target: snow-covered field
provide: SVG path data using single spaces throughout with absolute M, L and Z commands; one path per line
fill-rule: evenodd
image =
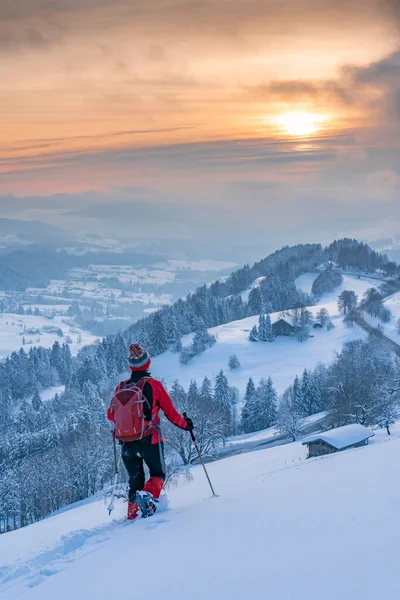
M 21 349 L 24 337 L 26 343 L 24 347 L 28 353 L 30 346 L 36 346 L 51 347 L 57 339 L 62 345 L 68 335 L 71 339 L 71 351 L 75 356 L 83 345 L 93 343 L 96 337 L 85 331 L 80 329 L 75 326 L 71 326 L 64 322 L 67 318 L 58 316 L 48 320 L 45 316 L 23 315 L 4 313 L 0 315 L 0 359 L 4 358 L 12 352 Z M 63 331 L 64 337 L 59 337 L 56 332 L 57 328 Z M 28 333 L 32 330 L 40 330 L 40 333 Z M 77 341 L 81 341 L 80 345 Z
M 250 329 L 259 321 L 257 315 L 214 328 L 209 330 L 217 337 L 217 343 L 198 357 L 194 358 L 188 365 L 180 365 L 179 355 L 167 352 L 153 360 L 152 371 L 154 375 L 164 379 L 170 386 L 176 378 L 186 388 L 192 379 L 201 382 L 205 375 L 213 379 L 222 368 L 227 375 L 230 383 L 235 386 L 243 393 L 250 376 L 257 382 L 262 378 L 271 377 L 278 392 L 283 392 L 293 381 L 296 374 L 300 376 L 305 368 L 313 368 L 320 362 L 331 362 L 335 352 L 340 351 L 344 344 L 351 340 L 364 338 L 366 334 L 359 327 L 348 328 L 344 323 L 337 306 L 337 297 L 343 289 L 352 289 L 361 297 L 368 288 L 375 284 L 373 280 L 344 276 L 342 284 L 331 293 L 324 295 L 317 305 L 311 308 L 314 316 L 322 306 L 327 308 L 336 328 L 330 331 L 312 329 L 313 337 L 301 344 L 292 338 L 278 338 L 272 343 L 251 343 L 248 338 Z M 318 274 L 310 273 L 302 276 L 296 281 L 297 287 L 310 293 L 312 284 Z M 242 366 L 233 372 L 228 370 L 228 361 L 231 354 L 236 354 Z M 183 341 L 184 345 L 190 343 L 193 336 L 187 336 Z M 273 323 L 280 314 L 276 313 L 271 316 Z
M 398 516 L 400 485 L 397 475 L 400 458 L 400 426 L 396 425 L 390 438 L 380 429 L 372 439 L 369 446 L 307 461 L 306 451 L 300 442 L 232 457 L 209 464 L 208 468 L 219 497 L 212 499 L 201 467 L 192 468 L 194 482 L 169 490 L 169 510 L 135 523 L 123 522 L 126 505 L 117 504 L 114 519 L 108 518 L 103 501 L 86 502 L 31 526 L 0 536 L 0 593 L 4 600 L 23 598 L 27 600 L 82 600 L 90 598 L 105 600 L 117 597 L 174 600 L 242 600 L 248 598 L 273 598 L 279 600 L 308 600 L 313 597 L 329 600 L 373 600 L 400 597 L 398 566 L 400 527 Z

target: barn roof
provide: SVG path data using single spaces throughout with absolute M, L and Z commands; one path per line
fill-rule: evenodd
M 337 450 L 342 450 L 361 442 L 375 435 L 371 430 L 359 424 L 353 424 L 333 429 L 329 431 L 313 435 L 308 437 L 303 441 L 303 445 L 309 444 L 315 442 L 321 442 L 326 444 Z

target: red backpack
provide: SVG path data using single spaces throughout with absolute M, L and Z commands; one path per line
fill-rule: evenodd
M 149 415 L 151 411 L 151 407 L 143 392 L 143 388 L 149 378 L 143 378 L 134 384 L 124 384 L 115 394 L 111 402 L 110 411 L 114 415 L 115 433 L 115 437 L 120 440 L 126 442 L 140 440 L 151 433 L 153 428 L 152 422 L 146 419 L 145 407 Z

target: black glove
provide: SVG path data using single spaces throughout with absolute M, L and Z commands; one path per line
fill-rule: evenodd
M 193 431 L 194 427 L 194 425 L 192 419 L 189 417 L 185 416 L 186 426 L 186 430 L 190 432 Z

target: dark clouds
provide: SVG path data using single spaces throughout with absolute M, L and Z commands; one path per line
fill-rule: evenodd
M 0 0 L 0 21 L 12 31 L 23 23 L 35 21 L 39 26 L 68 28 L 79 23 L 82 31 L 89 32 L 96 28 L 105 30 L 123 21 L 128 22 L 135 29 L 139 27 L 145 30 L 167 33 L 179 32 L 182 37 L 194 34 L 223 35 L 239 37 L 247 33 L 262 33 L 267 34 L 298 33 L 300 28 L 309 31 L 325 28 L 336 27 L 347 29 L 364 26 L 372 19 L 386 21 L 394 25 L 399 18 L 399 0 L 306 0 L 285 0 L 285 2 L 274 0 L 203 0 L 199 2 L 191 0 L 115 0 L 111 3 L 107 0 L 22 0 L 16 1 Z M 35 30 L 34 37 L 46 39 L 39 30 Z M 29 35 L 20 37 L 29 44 Z

